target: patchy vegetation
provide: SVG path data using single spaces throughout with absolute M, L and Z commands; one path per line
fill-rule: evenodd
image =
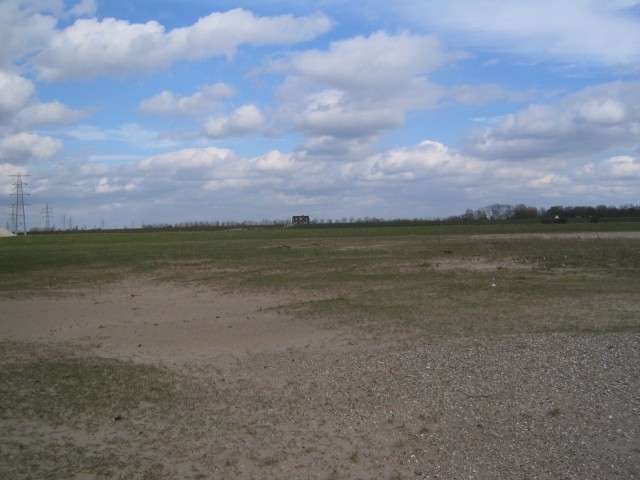
M 266 478 L 512 478 L 517 476 L 631 478 L 638 475 L 638 403 L 640 308 L 640 237 L 637 232 L 612 232 L 613 224 L 538 226 L 472 226 L 330 229 L 282 229 L 199 232 L 46 235 L 4 239 L 0 253 L 0 302 L 7 313 L 0 350 L 0 478 Z M 18 341 L 18 330 L 31 340 Z

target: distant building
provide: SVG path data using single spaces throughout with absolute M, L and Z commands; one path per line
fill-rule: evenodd
M 293 216 L 292 219 L 292 224 L 296 225 L 309 224 L 310 220 L 309 216 L 304 215 L 300 215 L 298 216 Z

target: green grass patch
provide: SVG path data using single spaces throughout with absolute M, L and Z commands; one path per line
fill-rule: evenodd
M 11 419 L 22 418 L 33 421 L 42 421 L 52 426 L 61 425 L 85 427 L 112 421 L 119 416 L 126 416 L 139 407 L 161 411 L 171 406 L 175 400 L 176 380 L 166 371 L 157 367 L 113 360 L 94 358 L 82 358 L 64 354 L 53 353 L 37 358 L 19 358 L 24 346 L 5 342 L 0 345 L 5 361 L 0 366 L 0 419 Z
M 355 326 L 383 335 L 385 331 L 425 332 L 463 335 L 558 330 L 636 329 L 639 321 L 640 243 L 637 238 L 611 237 L 605 233 L 637 229 L 637 224 L 586 223 L 570 225 L 504 224 L 302 229 L 259 229 L 194 232 L 150 232 L 37 235 L 2 239 L 0 254 L 0 296 L 19 298 L 26 295 L 59 294 L 82 287 L 130 278 L 197 284 L 249 294 L 257 292 L 278 293 L 285 297 L 281 311 L 305 318 L 321 319 L 330 325 Z M 598 233 L 603 236 L 569 237 L 563 233 Z M 298 292 L 297 300 L 285 300 L 291 292 Z M 546 233 L 544 237 L 527 234 Z

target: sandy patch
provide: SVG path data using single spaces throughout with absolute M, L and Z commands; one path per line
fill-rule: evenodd
M 0 323 L 0 338 L 13 341 L 78 344 L 93 349 L 99 355 L 145 362 L 182 363 L 219 357 L 226 354 L 237 355 L 260 352 L 280 351 L 292 348 L 317 348 L 332 337 L 332 333 L 278 314 L 273 309 L 284 299 L 271 295 L 246 295 L 218 292 L 205 288 L 131 281 L 104 287 L 99 290 L 82 292 L 78 295 L 54 298 L 4 299 L 0 301 L 5 321 Z
M 610 239 L 614 238 L 627 239 L 640 239 L 640 231 L 625 231 L 621 232 L 598 232 L 564 233 L 560 232 L 546 233 L 500 234 L 489 234 L 471 235 L 467 238 L 474 239 L 484 239 L 493 238 L 497 239 L 532 238 L 548 239 L 561 238 L 590 239 Z

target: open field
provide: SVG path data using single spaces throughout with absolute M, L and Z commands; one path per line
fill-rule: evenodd
M 43 235 L 0 239 L 0 478 L 142 479 L 176 478 L 636 478 L 640 470 L 640 225 L 624 224 L 225 230 L 213 232 L 177 232 Z

